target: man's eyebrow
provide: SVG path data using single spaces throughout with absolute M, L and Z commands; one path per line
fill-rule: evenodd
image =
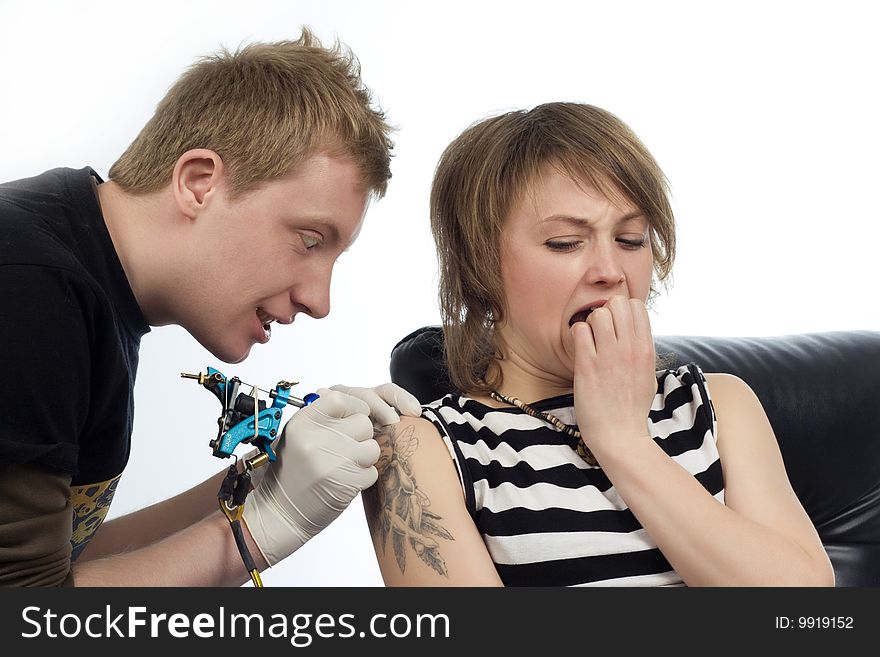
M 339 242 L 341 238 L 337 226 L 330 222 L 320 219 L 315 219 L 305 222 L 320 231 L 324 237 L 325 242 L 329 242 L 334 244 Z
M 561 214 L 556 214 L 545 218 L 540 222 L 544 224 L 557 221 L 565 222 L 580 227 L 590 227 L 592 223 L 590 219 L 583 217 Z M 633 211 L 622 216 L 614 223 L 617 225 L 635 219 L 644 218 L 644 213 L 639 211 Z

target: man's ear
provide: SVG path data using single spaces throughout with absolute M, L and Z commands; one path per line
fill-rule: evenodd
M 206 149 L 192 149 L 181 155 L 175 165 L 172 176 L 172 193 L 178 208 L 187 219 L 195 219 L 199 212 L 203 210 L 209 200 L 221 191 L 224 169 L 223 161 L 216 152 Z

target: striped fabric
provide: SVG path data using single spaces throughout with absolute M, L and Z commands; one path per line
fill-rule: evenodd
M 601 468 L 588 466 L 575 452 L 575 440 L 552 428 L 550 424 L 512 407 L 494 409 L 463 395 L 450 394 L 426 406 L 423 415 L 438 428 L 456 463 L 469 511 L 482 535 L 503 582 L 509 586 L 653 586 L 682 585 L 681 580 L 615 490 Z M 658 388 L 649 416 L 649 430 L 663 450 L 696 478 L 720 503 L 724 501 L 723 478 L 715 442 L 715 419 L 702 371 L 691 363 L 676 370 L 657 371 Z M 569 394 L 531 404 L 536 410 L 550 412 L 569 424 L 575 424 L 573 397 Z

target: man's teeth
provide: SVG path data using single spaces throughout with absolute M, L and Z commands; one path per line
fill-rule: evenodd
M 270 330 L 270 325 L 274 318 L 258 308 L 257 311 L 257 315 L 262 324 L 264 329 Z

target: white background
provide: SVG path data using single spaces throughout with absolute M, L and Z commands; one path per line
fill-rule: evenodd
M 137 411 L 131 460 L 112 507 L 111 518 L 183 491 L 224 466 L 209 454 L 219 405 L 210 393 L 178 375 L 210 366 L 266 388 L 285 378 L 301 381 L 295 395 L 336 383 L 374 385 L 388 380 L 388 354 L 398 339 L 419 326 L 438 323 L 435 258 L 428 225 L 427 203 L 432 170 L 444 146 L 471 122 L 497 112 L 557 100 L 587 101 L 616 113 L 642 138 L 670 179 L 679 231 L 679 253 L 672 287 L 656 301 L 651 317 L 656 334 L 769 335 L 837 330 L 880 329 L 877 294 L 880 223 L 877 195 L 880 166 L 878 13 L 873 2 L 512 2 L 275 1 L 5 2 L 0 5 L 0 181 L 30 176 L 56 166 L 93 166 L 102 176 L 135 136 L 173 80 L 200 55 L 250 42 L 298 38 L 300 25 L 308 25 L 328 44 L 338 35 L 361 59 L 364 80 L 398 129 L 389 195 L 372 208 L 358 243 L 339 260 L 333 279 L 331 316 L 319 322 L 300 317 L 293 327 L 277 327 L 271 342 L 237 367 L 220 363 L 177 327 L 156 328 L 144 338 L 136 394 Z M 341 518 L 287 561 L 263 574 L 267 586 L 381 586 L 359 499 Z

